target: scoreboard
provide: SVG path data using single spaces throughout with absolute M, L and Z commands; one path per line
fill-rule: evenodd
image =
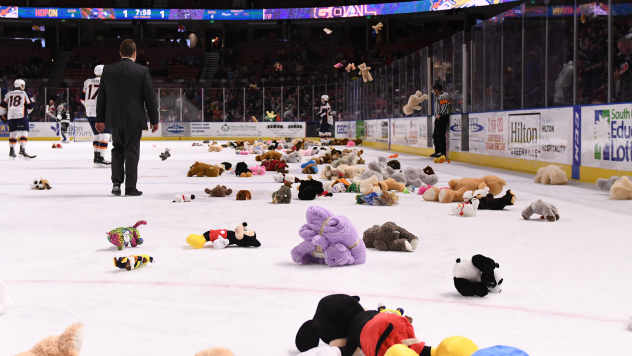
M 279 20 L 290 19 L 343 18 L 413 13 L 446 10 L 458 8 L 477 7 L 512 2 L 518 0 L 420 0 L 396 3 L 303 8 L 257 9 L 137 9 L 111 8 L 44 8 L 9 6 L 0 6 L 0 18 L 22 18 L 35 19 L 40 18 L 63 19 L 112 19 L 116 20 L 131 19 L 166 20 L 262 20 L 275 19 Z

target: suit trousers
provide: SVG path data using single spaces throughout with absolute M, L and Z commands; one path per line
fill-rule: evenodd
M 435 148 L 435 152 L 439 152 L 445 154 L 446 154 L 447 149 L 446 134 L 448 129 L 449 121 L 449 115 L 439 116 L 435 119 L 434 124 L 433 140 Z
M 125 188 L 136 188 L 140 147 L 140 140 L 142 136 L 142 131 L 133 131 L 121 129 L 112 129 L 112 134 L 113 148 L 111 153 L 112 159 L 111 166 L 112 170 L 112 174 L 111 178 L 113 183 L 125 183 Z

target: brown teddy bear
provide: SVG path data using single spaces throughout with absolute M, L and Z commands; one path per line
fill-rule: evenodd
M 427 201 L 439 201 L 439 195 L 440 191 L 445 189 L 447 188 L 442 189 L 435 187 L 428 187 L 428 189 L 423 192 L 423 199 Z
M 225 348 L 221 347 L 215 347 L 213 348 L 204 350 L 199 352 L 194 355 L 196 356 L 235 356 L 231 351 Z
M 373 79 L 369 71 L 371 70 L 371 67 L 367 67 L 365 63 L 363 63 L 359 65 L 358 64 L 357 68 L 362 76 L 363 80 L 363 82 L 372 81 L 373 81 Z
M 548 184 L 555 185 L 566 185 L 568 182 L 566 171 L 565 173 L 560 166 L 554 165 L 550 165 L 546 167 L 541 167 L 537 170 L 537 174 L 533 181 L 536 183 Z
M 307 174 L 314 174 L 318 172 L 318 168 L 316 164 L 313 163 L 306 166 L 302 169 L 302 173 Z
M 268 151 L 261 155 L 257 155 L 255 158 L 256 161 L 260 161 L 272 159 L 273 160 L 277 160 L 281 161 L 282 159 L 282 155 L 280 152 L 274 151 Z
M 216 187 L 212 189 L 206 188 L 205 191 L 208 194 L 212 197 L 225 197 L 231 194 L 233 189 L 227 188 L 224 186 L 217 185 Z
M 219 175 L 219 171 L 217 167 L 204 163 L 196 161 L 190 168 L 188 172 L 187 177 L 197 176 L 198 177 L 205 177 L 203 176 L 212 177 L 216 177 Z
M 324 161 L 322 157 L 316 157 L 311 159 L 314 160 L 317 165 L 325 164 L 324 163 Z
M 489 192 L 495 196 L 503 192 L 503 187 L 508 183 L 496 176 L 489 175 L 478 179 L 480 178 L 469 178 L 453 179 L 448 182 L 449 188 L 456 191 L 466 187 L 466 191 L 471 190 L 473 191 L 487 187 L 489 187 Z
M 387 166 L 392 168 L 393 169 L 397 170 L 401 169 L 401 165 L 399 161 L 397 160 L 390 160 L 392 161 L 388 161 Z
M 418 241 L 418 237 L 409 232 L 405 229 L 397 225 L 393 222 L 385 222 L 382 226 L 376 225 L 366 230 L 363 235 L 363 240 L 367 248 L 375 248 L 380 251 L 400 251 L 411 252 L 417 247 Z
M 362 143 L 362 139 L 358 138 L 357 139 L 353 139 L 350 141 L 353 141 L 355 145 L 361 145 Z
M 222 150 L 222 146 L 218 145 L 209 145 L 208 148 L 208 152 L 221 152 Z
M 399 192 L 403 192 L 406 186 L 402 183 L 400 183 L 391 178 L 388 178 L 388 179 L 375 183 L 374 186 L 378 186 L 381 190 L 383 192 L 389 191 L 391 190 L 395 190 Z
M 277 191 L 273 193 L 272 194 L 272 203 L 287 204 L 291 203 L 292 197 L 291 190 L 292 186 L 290 182 L 286 181 L 285 181 L 283 186 Z
M 251 193 L 247 190 L 241 190 L 237 193 L 236 198 L 236 200 L 251 200 Z
M 66 328 L 66 329 L 60 336 L 50 336 L 42 340 L 36 344 L 28 351 L 17 354 L 16 356 L 79 356 L 82 347 L 84 336 L 84 325 L 81 323 L 76 323 Z
M 438 201 L 442 203 L 461 202 L 463 202 L 463 194 L 468 191 L 467 188 L 462 188 L 458 190 L 446 189 L 441 189 L 438 195 Z
M 426 175 L 430 175 L 435 174 L 434 169 L 433 171 L 432 167 L 428 166 L 424 168 L 423 171 Z

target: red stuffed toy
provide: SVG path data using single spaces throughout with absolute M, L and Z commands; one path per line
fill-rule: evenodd
M 282 173 L 290 173 L 287 169 L 287 163 L 276 160 L 269 160 L 264 162 L 263 161 L 262 165 L 266 170 L 267 171 L 274 171 Z

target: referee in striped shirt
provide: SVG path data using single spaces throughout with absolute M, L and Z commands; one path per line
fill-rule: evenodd
M 439 83 L 435 83 L 432 88 L 433 88 L 435 96 L 435 116 L 433 138 L 435 149 L 435 153 L 429 156 L 432 157 L 439 157 L 446 154 L 447 149 L 446 136 L 449 123 L 449 116 L 451 109 L 449 94 L 442 91 L 442 85 Z

